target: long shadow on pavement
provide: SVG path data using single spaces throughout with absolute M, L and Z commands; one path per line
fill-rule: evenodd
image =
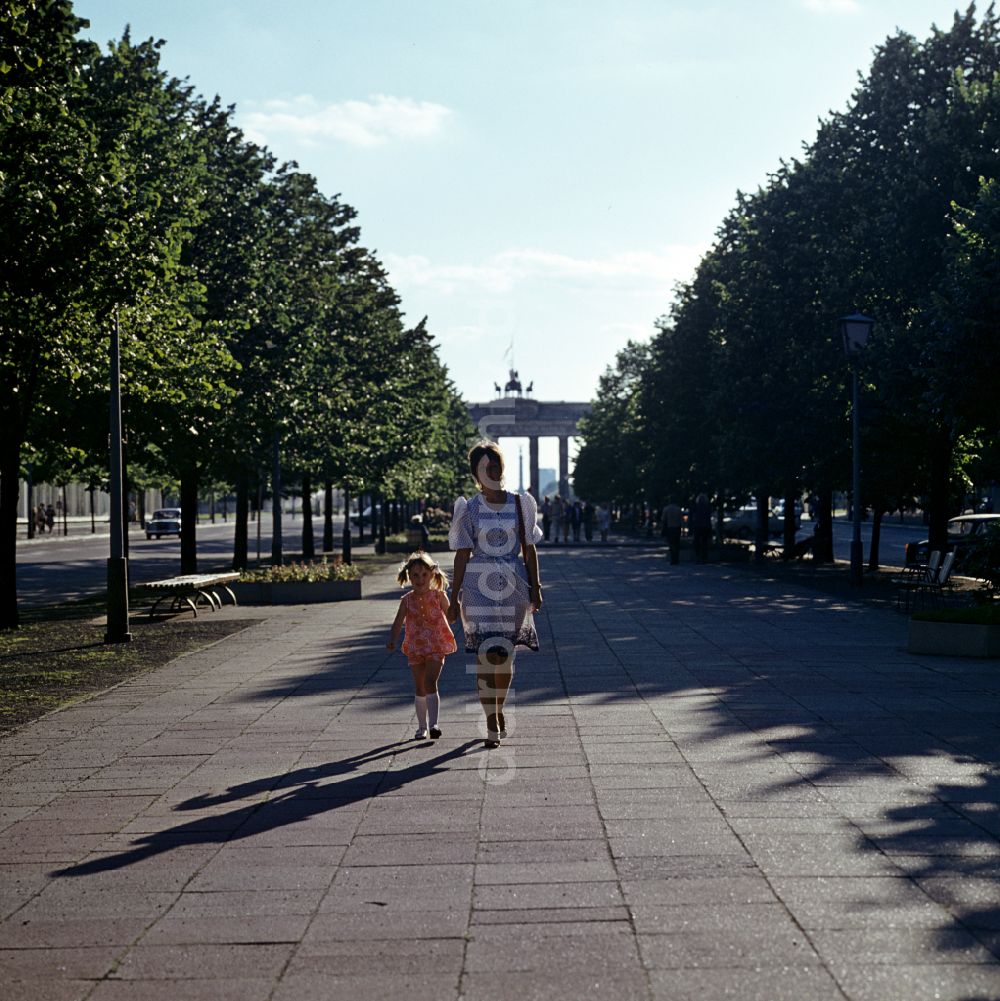
M 193 810 L 236 801 L 273 790 L 289 789 L 276 797 L 225 813 L 201 818 L 137 839 L 132 850 L 96 858 L 52 872 L 53 877 L 76 877 L 120 869 L 182 846 L 229 843 L 302 821 L 322 813 L 399 790 L 411 783 L 444 773 L 448 762 L 462 757 L 480 741 L 470 741 L 403 768 L 385 772 L 353 774 L 363 765 L 399 754 L 426 749 L 427 744 L 388 745 L 348 758 L 234 786 L 219 796 L 197 796 L 178 805 L 177 810 Z M 319 784 L 342 776 L 350 777 L 324 785 Z

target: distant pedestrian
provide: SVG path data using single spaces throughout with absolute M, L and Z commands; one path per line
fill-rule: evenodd
M 557 494 L 553 500 L 551 508 L 551 518 L 555 533 L 554 543 L 559 545 L 564 509 L 564 502 L 561 496 Z
M 55 509 L 51 503 L 46 506 L 44 515 L 45 519 L 45 524 L 48 531 L 51 534 L 53 530 L 55 521 L 56 514 Z
M 585 540 L 590 543 L 593 539 L 593 532 L 596 510 L 589 500 L 584 503 L 582 511 L 582 520 Z
M 39 503 L 33 513 L 35 521 L 36 529 L 38 535 L 44 534 L 46 525 L 46 518 L 45 507 L 43 503 Z
M 581 500 L 576 500 L 573 505 L 571 515 L 571 524 L 574 542 L 579 542 L 581 537 L 581 531 L 583 519 L 583 506 Z
M 601 538 L 601 543 L 607 543 L 611 519 L 610 505 L 606 502 L 600 505 L 597 514 L 597 523 Z
M 670 497 L 661 514 L 662 534 L 667 540 L 671 565 L 677 565 L 679 561 L 680 540 L 683 523 L 683 513 L 681 507 Z
M 712 530 L 712 513 L 710 504 L 706 494 L 700 493 L 697 497 L 691 511 L 689 523 L 694 540 L 695 557 L 697 562 L 704 563 L 708 561 L 709 550 Z
M 564 544 L 568 544 L 572 526 L 573 514 L 573 503 L 567 498 L 564 502 L 561 521 Z
M 405 637 L 401 650 L 407 656 L 415 687 L 415 703 L 418 725 L 414 737 L 419 740 L 440 738 L 442 734 L 439 724 L 440 698 L 438 684 L 446 656 L 458 649 L 454 635 L 446 617 L 450 602 L 447 592 L 448 581 L 436 562 L 425 552 L 419 551 L 412 554 L 400 568 L 397 579 L 401 586 L 411 583 L 412 589 L 401 599 L 386 648 L 394 651 L 401 631 L 405 625 Z
M 541 505 L 543 538 L 545 542 L 549 541 L 551 526 L 552 503 L 546 494 Z

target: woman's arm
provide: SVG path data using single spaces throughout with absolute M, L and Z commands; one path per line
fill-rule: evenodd
M 523 547 L 524 555 L 529 582 L 529 594 L 533 611 L 538 611 L 542 605 L 542 597 L 537 550 L 535 544 L 528 544 Z
M 472 551 L 469 547 L 456 550 L 452 586 L 452 595 L 447 615 L 448 621 L 454 624 L 460 613 L 461 592 L 464 580 L 465 571 Z

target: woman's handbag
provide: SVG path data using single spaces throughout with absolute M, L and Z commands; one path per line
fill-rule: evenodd
M 526 556 L 527 543 L 526 538 L 525 524 L 521 504 L 520 494 L 515 494 L 515 503 L 517 514 L 518 526 L 521 549 L 522 559 L 524 563 L 527 579 L 529 583 L 529 588 L 538 587 L 537 581 L 532 581 L 532 576 L 528 564 Z

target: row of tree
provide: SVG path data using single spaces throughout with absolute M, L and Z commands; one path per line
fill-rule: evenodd
M 0 10 L 0 628 L 17 625 L 16 536 L 19 477 L 30 460 L 37 478 L 106 481 L 109 329 L 115 315 L 122 329 L 123 404 L 129 467 L 150 485 L 178 483 L 183 513 L 182 571 L 194 570 L 198 488 L 221 483 L 235 485 L 237 504 L 234 565 L 246 565 L 248 498 L 263 470 L 291 485 L 308 497 L 321 484 L 397 498 L 444 497 L 460 492 L 460 456 L 472 426 L 423 321 L 408 328 L 382 265 L 360 242 L 353 208 L 319 190 L 316 179 L 247 140 L 233 122 L 233 109 L 199 96 L 187 82 L 171 78 L 160 65 L 160 41 L 133 42 L 128 33 L 106 50 L 77 36 L 85 25 L 68 0 L 21 0 Z
M 576 467 L 577 491 L 625 500 L 688 497 L 705 490 L 723 507 L 754 494 L 763 506 L 769 496 L 785 497 L 791 535 L 792 499 L 807 491 L 820 498 L 820 555 L 831 558 L 829 523 L 832 492 L 850 484 L 850 372 L 836 326 L 839 317 L 860 310 L 877 320 L 862 365 L 863 501 L 876 515 L 922 500 L 929 511 L 932 549 L 944 542 L 947 520 L 972 482 L 1000 481 L 1000 144 L 1000 29 L 992 4 L 978 21 L 974 4 L 922 41 L 900 31 L 878 47 L 846 110 L 821 121 L 816 139 L 753 194 L 740 194 L 691 281 L 681 287 L 650 344 L 629 344 L 602 378 Z M 874 533 L 872 563 L 878 565 L 878 531 Z

